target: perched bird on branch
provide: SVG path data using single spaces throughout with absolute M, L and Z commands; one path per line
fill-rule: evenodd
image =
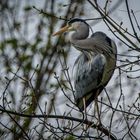
M 83 111 L 93 100 L 97 98 L 97 97 L 105 87 L 111 78 L 115 68 L 116 64 L 116 59 L 117 49 L 115 44 L 114 41 L 109 38 L 105 33 L 101 32 L 96 32 L 91 35 L 88 39 L 90 27 L 85 20 L 77 18 L 72 18 L 74 19 L 69 20 L 66 26 L 62 28 L 57 32 L 52 35 L 54 36 L 59 35 L 63 33 L 64 32 L 72 32 L 70 31 L 74 32 L 70 35 L 69 40 L 77 50 L 81 51 L 81 53 L 78 57 L 75 63 L 76 67 L 76 72 L 74 81 L 75 91 L 75 98 L 76 104 L 81 111 Z

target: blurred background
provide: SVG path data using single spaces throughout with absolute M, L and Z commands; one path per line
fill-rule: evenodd
M 65 25 L 68 20 L 74 17 L 85 19 L 88 24 L 90 25 L 94 32 L 99 31 L 105 32 L 109 37 L 115 41 L 118 49 L 117 60 L 117 65 L 113 77 L 106 87 L 106 91 L 103 91 L 99 97 L 100 114 L 102 122 L 109 132 L 114 134 L 119 139 L 140 139 L 139 129 L 140 131 L 140 88 L 139 84 L 140 76 L 140 24 L 140 0 L 121 0 L 115 1 L 107 0 L 101 1 L 77 0 L 29 0 L 17 0 L 13 1 L 9 0 L 2 0 L 0 3 L 0 139 L 64 139 L 71 140 L 79 138 L 82 139 L 93 139 L 97 138 L 110 139 L 110 136 L 106 136 L 102 131 L 98 132 L 97 128 L 89 128 L 86 132 L 83 125 L 72 118 L 78 118 L 82 120 L 82 115 L 73 103 L 74 101 L 73 95 L 74 91 L 73 81 L 74 73 L 74 62 L 80 53 L 70 43 L 65 40 L 65 35 L 56 37 L 52 37 L 53 32 L 57 31 L 61 27 Z M 97 114 L 95 113 L 94 104 L 91 104 L 88 108 L 88 119 L 96 124 L 97 120 Z M 22 114 L 32 115 L 27 117 Z M 43 115 L 55 115 L 46 117 Z M 103 18 L 103 16 L 101 12 L 107 17 Z M 41 116 L 35 116 L 35 114 L 40 114 Z M 73 117 L 70 119 L 66 118 L 68 117 Z

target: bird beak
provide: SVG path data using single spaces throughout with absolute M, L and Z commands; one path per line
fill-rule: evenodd
M 58 31 L 54 33 L 53 33 L 52 37 L 53 36 L 59 35 L 69 30 L 69 25 L 67 25 L 63 27 Z

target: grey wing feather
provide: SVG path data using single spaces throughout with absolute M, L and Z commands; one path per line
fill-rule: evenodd
M 91 35 L 91 38 L 95 37 L 99 38 L 98 37 L 103 39 L 104 38 L 107 36 L 105 33 L 99 31 L 94 33 Z
M 104 40 L 104 42 L 107 42 L 109 46 L 110 45 L 111 47 L 111 43 L 112 41 L 105 33 L 101 32 L 96 32 L 90 36 L 92 37 L 90 38 L 99 38 L 100 40 Z
M 96 39 L 96 43 L 98 43 L 97 47 L 98 46 L 97 48 L 96 46 L 96 49 L 101 48 L 98 50 L 103 50 L 104 52 L 105 53 L 110 56 L 113 55 L 111 54 L 115 52 L 114 51 L 112 47 L 112 42 L 114 41 L 110 39 L 105 33 L 101 32 L 94 32 L 96 33 L 92 34 L 90 39 L 93 41 L 94 38 L 94 42 Z M 100 47 L 103 46 L 105 47 Z M 102 53 L 101 51 L 100 53 Z
M 104 67 L 106 63 L 106 60 L 104 56 L 105 55 L 99 54 L 92 56 L 93 58 L 92 57 L 89 61 L 86 55 L 84 54 L 82 54 L 79 59 L 77 65 L 77 69 L 75 79 L 75 99 L 78 100 L 78 99 L 83 97 L 88 93 L 99 86 L 102 79 L 103 74 L 104 70 Z

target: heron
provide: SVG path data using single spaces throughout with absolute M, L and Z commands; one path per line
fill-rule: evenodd
M 115 42 L 109 37 L 104 33 L 100 31 L 98 31 L 94 33 L 89 37 L 88 38 L 91 27 L 84 19 L 75 18 L 73 18 L 67 22 L 66 26 L 62 27 L 59 31 L 54 33 L 53 36 L 60 35 L 65 32 L 72 32 L 72 33 L 69 37 L 70 42 L 75 48 L 81 52 L 81 53 L 78 57 L 75 62 L 76 71 L 75 73 L 74 84 L 75 92 L 74 94 L 77 107 L 82 111 L 88 106 L 89 106 L 92 101 L 96 99 L 97 99 L 98 95 L 102 92 L 105 87 L 110 80 L 114 72 L 116 66 L 117 52 L 117 48 Z

